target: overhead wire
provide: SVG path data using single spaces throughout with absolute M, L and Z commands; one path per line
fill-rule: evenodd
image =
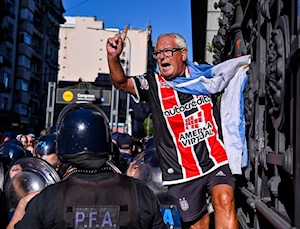
M 66 9 L 66 11 L 70 10 L 79 6 L 91 0 L 86 0 L 84 1 L 83 1 L 75 5 L 70 7 L 71 8 Z

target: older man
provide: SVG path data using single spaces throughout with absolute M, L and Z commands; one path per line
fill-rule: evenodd
M 163 184 L 169 186 L 169 193 L 175 199 L 183 221 L 192 228 L 209 228 L 209 216 L 207 212 L 206 197 L 207 190 L 211 193 L 215 216 L 215 228 L 238 228 L 234 199 L 234 190 L 235 180 L 231 173 L 223 142 L 218 107 L 214 103 L 210 95 L 188 94 L 174 90 L 169 84 L 170 80 L 180 77 L 190 77 L 191 68 L 187 65 L 188 53 L 186 42 L 181 35 L 173 33 L 163 34 L 158 37 L 153 55 L 157 61 L 160 73 L 153 73 L 149 72 L 141 76 L 130 78 L 125 75 L 119 57 L 122 52 L 128 29 L 126 25 L 122 34 L 117 34 L 107 40 L 107 53 L 111 79 L 117 89 L 130 93 L 136 101 L 148 101 L 151 106 L 156 147 L 163 175 Z

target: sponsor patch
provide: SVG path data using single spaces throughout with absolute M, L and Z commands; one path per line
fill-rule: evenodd
M 140 88 L 144 90 L 148 90 L 149 88 L 149 84 L 147 80 L 144 76 L 139 76 L 138 79 L 140 83 Z
M 183 145 L 185 147 L 191 146 L 197 144 L 205 139 L 214 135 L 213 128 L 212 124 L 209 122 L 207 122 L 205 126 L 201 128 L 195 129 L 181 133 L 180 132 L 179 139 L 179 140 Z
M 192 108 L 197 108 L 197 107 L 202 105 L 203 104 L 211 102 L 211 98 L 208 96 L 202 95 L 204 96 L 198 96 L 200 97 L 196 100 L 193 99 L 188 102 L 184 104 L 179 106 L 175 106 L 172 108 L 164 111 L 164 115 L 168 117 L 171 116 L 173 116 L 177 114 L 183 113 L 187 111 L 194 109 Z
M 187 130 L 191 130 L 195 129 L 202 128 L 205 126 L 204 117 L 203 119 L 203 114 L 202 110 L 189 116 L 185 119 L 185 129 Z

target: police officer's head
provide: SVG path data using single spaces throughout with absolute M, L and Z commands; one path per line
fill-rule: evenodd
M 54 154 L 56 153 L 56 137 L 54 134 L 50 134 L 45 136 L 40 137 L 37 141 L 37 143 L 35 147 L 35 154 L 39 156 L 40 157 L 44 157 L 42 156 Z
M 10 140 L 3 142 L 5 143 L 2 143 L 0 147 L 0 151 L 2 151 L 3 148 L 7 145 L 17 145 L 23 148 L 24 147 L 23 145 L 19 140 L 15 139 L 8 139 Z
M 88 169 L 100 168 L 99 166 L 103 165 L 108 158 L 112 145 L 108 119 L 103 111 L 98 107 L 92 104 L 86 103 L 73 103 L 65 107 L 59 115 L 57 124 L 59 127 L 57 133 L 57 153 L 76 166 Z
M 26 154 L 25 150 L 21 146 L 13 144 L 6 144 L 2 149 L 0 153 L 5 171 L 6 172 L 15 162 L 21 158 L 26 156 Z

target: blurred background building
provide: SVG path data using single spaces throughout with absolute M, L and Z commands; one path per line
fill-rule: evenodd
M 58 91 L 56 101 L 58 103 L 55 117 L 65 104 L 74 101 L 79 100 L 78 95 L 80 96 L 89 94 L 91 100 L 102 108 L 110 119 L 114 121 L 114 125 L 122 127 L 126 124 L 126 120 L 130 114 L 128 112 L 130 107 L 129 103 L 131 99 L 127 94 L 114 90 L 109 75 L 109 71 L 107 61 L 106 42 L 109 37 L 113 37 L 116 33 L 120 33 L 120 29 L 110 28 L 105 28 L 104 21 L 98 21 L 96 17 L 65 17 L 66 22 L 61 25 L 59 36 L 60 40 L 59 60 L 60 68 L 58 74 Z M 122 66 L 126 75 L 132 76 L 144 74 L 150 65 L 153 69 L 154 64 L 148 64 L 148 56 L 153 61 L 151 54 L 153 50 L 151 36 L 151 27 L 149 24 L 146 30 L 129 28 L 125 42 L 123 51 L 120 56 Z M 66 91 L 72 94 L 74 100 L 66 101 L 63 96 Z
M 205 61 L 210 64 L 214 63 L 213 62 L 213 51 L 214 47 L 213 46 L 212 41 L 214 37 L 217 33 L 219 28 L 219 22 L 221 15 L 220 9 L 214 7 L 217 1 L 211 0 L 191 0 L 192 32 L 193 56 L 193 61 Z
M 29 131 L 38 126 L 44 126 L 48 81 L 56 81 L 58 70 L 58 56 L 59 42 L 58 37 L 60 25 L 66 20 L 62 16 L 65 11 L 60 0 L 0 0 L 0 102 L 0 127 L 2 131 L 14 130 L 24 130 Z
M 0 0 L 0 131 L 15 131 L 30 132 L 34 131 L 37 133 L 52 122 L 45 121 L 49 115 L 54 120 L 58 113 L 69 102 L 89 99 L 100 106 L 111 119 L 116 118 L 114 122 L 128 125 L 130 121 L 132 132 L 140 135 L 144 120 L 151 112 L 147 104 L 129 104 L 130 98 L 121 92 L 117 93 L 113 88 L 108 73 L 106 50 L 106 44 L 107 38 L 121 31 L 115 28 L 105 28 L 104 21 L 99 21 L 94 17 L 63 17 L 65 11 L 61 0 Z M 212 38 L 217 32 L 220 13 L 214 9 L 214 1 L 191 0 L 193 51 L 193 57 L 195 61 L 203 60 L 212 63 Z M 149 69 L 154 69 L 156 65 L 151 54 L 153 50 L 151 34 L 152 30 L 150 23 L 145 29 L 130 28 L 125 43 L 125 47 L 120 59 L 127 75 L 141 75 Z M 55 86 L 50 97 L 55 97 L 52 111 L 47 110 L 48 82 L 52 82 Z

